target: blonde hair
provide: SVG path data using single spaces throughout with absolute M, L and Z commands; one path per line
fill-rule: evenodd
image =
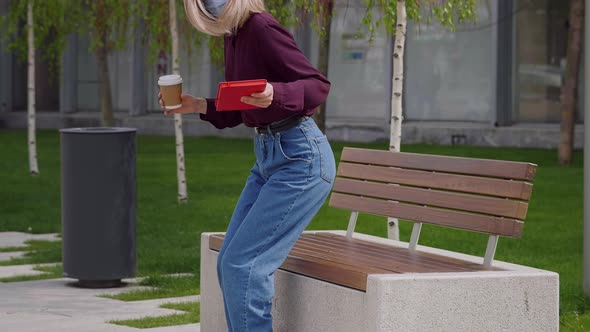
M 202 0 L 184 0 L 185 9 L 188 20 L 198 30 L 209 35 L 220 36 L 233 33 L 241 26 L 245 23 L 252 13 L 257 13 L 265 11 L 264 0 L 229 0 L 217 19 L 207 11 Z

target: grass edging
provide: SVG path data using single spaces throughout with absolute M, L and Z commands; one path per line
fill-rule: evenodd
M 61 241 L 33 240 L 29 240 L 25 242 L 26 246 L 24 247 L 10 247 L 0 249 L 2 250 L 8 250 L 3 252 L 25 251 L 25 256 L 4 261 L 0 261 L 0 266 L 7 266 L 33 264 L 54 263 L 60 263 L 62 254 L 61 245 Z M 18 249 L 20 250 L 13 250 Z
M 14 282 L 33 281 L 37 280 L 56 279 L 63 277 L 63 268 L 61 264 L 54 264 L 56 265 L 42 266 L 35 266 L 33 269 L 37 271 L 44 272 L 44 274 L 34 275 L 24 275 L 4 278 L 0 278 L 0 282 L 7 283 Z
M 184 302 L 180 303 L 169 303 L 161 305 L 160 308 L 172 309 L 174 310 L 183 311 L 186 313 L 151 317 L 146 317 L 138 319 L 122 320 L 117 320 L 109 321 L 108 323 L 127 326 L 142 329 L 159 327 L 174 326 L 198 323 L 200 322 L 200 302 Z
M 150 287 L 150 289 L 136 290 L 112 295 L 108 294 L 98 295 L 100 297 L 124 301 L 138 301 L 155 299 L 190 296 L 193 295 L 198 295 L 200 291 L 198 286 L 199 284 L 199 278 L 197 275 L 181 276 L 169 276 L 155 275 L 146 278 L 139 282 L 138 286 L 143 286 Z

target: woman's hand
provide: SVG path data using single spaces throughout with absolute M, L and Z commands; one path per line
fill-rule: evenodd
M 197 98 L 191 95 L 187 94 L 181 94 L 182 105 L 179 109 L 166 110 L 165 106 L 160 93 L 159 92 L 158 97 L 159 103 L 165 115 L 174 114 L 182 114 L 197 113 L 206 114 L 207 110 L 207 103 L 205 99 L 201 98 Z
M 248 97 L 242 97 L 241 100 L 244 103 L 262 108 L 268 108 L 271 104 L 273 100 L 274 94 L 274 90 L 273 86 L 269 83 L 267 83 L 266 88 L 263 92 L 259 93 L 255 93 Z

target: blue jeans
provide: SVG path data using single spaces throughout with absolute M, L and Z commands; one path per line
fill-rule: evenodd
M 276 134 L 256 134 L 254 141 L 256 161 L 232 216 L 218 259 L 217 272 L 224 300 L 226 318 L 229 331 L 272 332 L 271 308 L 274 291 L 274 273 L 282 264 L 296 241 L 329 195 L 335 175 L 335 163 L 333 153 L 327 140 L 311 118 L 290 129 Z

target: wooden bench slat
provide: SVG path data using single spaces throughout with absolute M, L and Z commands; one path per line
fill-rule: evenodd
M 329 251 L 325 251 L 326 247 L 312 244 L 299 240 L 288 255 L 300 256 L 304 255 L 331 262 L 355 267 L 368 274 L 380 274 L 399 273 L 403 273 L 403 269 L 398 269 L 389 267 L 384 264 L 380 264 L 373 261 L 363 259 L 359 255 L 355 253 L 348 255 L 343 255 Z M 422 271 L 422 269 L 417 269 L 417 271 Z
M 450 265 L 442 266 L 434 264 L 417 259 L 413 262 L 406 257 L 394 255 L 386 255 L 361 248 L 357 246 L 349 246 L 345 243 L 328 240 L 328 241 L 312 236 L 301 237 L 295 245 L 296 250 L 303 249 L 311 251 L 313 255 L 329 260 L 348 262 L 362 266 L 370 266 L 398 273 L 417 273 L 440 272 L 471 272 L 475 270 L 462 267 Z
M 337 178 L 334 185 L 333 191 L 342 193 L 374 197 L 431 206 L 474 212 L 523 220 L 526 218 L 526 213 L 528 208 L 528 204 L 522 201 L 456 193 L 387 184 L 383 183 L 364 181 L 342 178 Z
M 401 169 L 379 166 L 372 166 L 340 162 L 337 175 L 343 177 L 365 180 L 369 180 L 390 183 L 420 187 L 453 191 L 525 200 L 529 200 L 532 192 L 532 184 L 524 182 L 460 175 L 413 170 Z
M 364 270 L 357 267 L 333 262 L 321 259 L 301 253 L 294 253 L 289 255 L 280 268 L 287 271 L 326 281 L 343 286 L 363 291 L 366 291 L 366 282 L 368 273 Z M 212 235 L 210 238 L 210 244 L 209 248 L 216 251 L 220 251 L 223 241 L 223 235 Z
M 224 235 L 218 234 L 214 234 L 209 237 L 209 248 L 216 251 L 220 251 L 222 247 L 224 239 Z
M 330 206 L 367 213 L 410 220 L 416 222 L 420 222 L 457 228 L 485 233 L 519 238 L 522 234 L 523 222 L 514 219 L 464 213 L 448 210 L 443 210 L 406 204 L 396 202 L 356 196 L 338 193 L 332 193 L 330 201 Z
M 314 243 L 320 245 L 333 246 L 334 250 L 355 250 L 363 254 L 379 260 L 381 259 L 398 261 L 407 264 L 415 264 L 420 266 L 427 270 L 432 271 L 440 270 L 443 271 L 450 271 L 459 270 L 470 271 L 484 269 L 480 264 L 470 264 L 467 262 L 459 262 L 443 260 L 437 257 L 431 257 L 417 253 L 413 253 L 406 249 L 391 247 L 381 248 L 378 246 L 374 246 L 370 243 L 357 243 L 355 239 L 349 239 L 344 236 L 336 235 L 332 237 L 328 237 L 320 235 L 321 233 L 303 235 L 300 239 L 301 241 Z
M 343 265 L 325 261 L 318 261 L 304 257 L 292 256 L 288 256 L 282 265 L 280 269 L 333 283 L 339 285 L 363 291 L 366 291 L 367 274 L 349 269 Z
M 390 273 L 394 273 L 394 270 L 388 270 L 376 267 L 369 264 L 357 264 L 361 262 L 357 261 L 351 264 L 347 264 L 347 259 L 334 260 L 327 254 L 324 259 L 337 263 L 344 265 L 350 265 L 351 269 L 358 271 L 377 274 Z M 224 235 L 213 235 L 210 239 L 210 249 L 218 251 L 221 249 L 223 243 Z M 307 256 L 311 256 L 317 258 L 322 258 L 320 255 L 316 256 L 315 253 L 304 246 L 296 248 L 294 247 L 290 254 L 295 254 L 296 253 L 300 256 L 304 255 Z
M 356 238 L 349 239 L 345 236 L 326 232 L 318 232 L 313 234 L 304 234 L 303 237 L 311 236 L 318 241 L 323 241 L 327 243 L 352 247 L 359 248 L 359 250 L 369 250 L 374 253 L 385 256 L 389 256 L 395 259 L 404 259 L 413 262 L 425 262 L 442 267 L 461 267 L 472 271 L 483 270 L 502 270 L 494 267 L 487 268 L 480 264 L 445 256 L 438 255 L 421 251 L 412 252 L 406 248 L 396 247 L 368 241 Z
M 443 172 L 465 174 L 532 181 L 535 177 L 536 173 L 536 165 L 531 163 L 483 159 L 443 156 L 408 153 L 399 152 L 393 153 L 383 150 L 375 150 L 345 147 L 342 152 L 341 161 L 397 167 L 414 169 L 429 170 Z
M 441 272 L 444 270 L 435 268 L 428 269 L 418 265 L 413 265 L 391 260 L 387 262 L 380 260 L 376 257 L 371 257 L 358 252 L 342 250 L 331 247 L 329 252 L 325 246 L 301 238 L 294 247 L 291 253 L 297 253 L 301 252 L 318 258 L 360 267 L 365 268 L 377 268 L 381 272 L 373 272 L 369 274 L 405 273 L 410 273 Z

